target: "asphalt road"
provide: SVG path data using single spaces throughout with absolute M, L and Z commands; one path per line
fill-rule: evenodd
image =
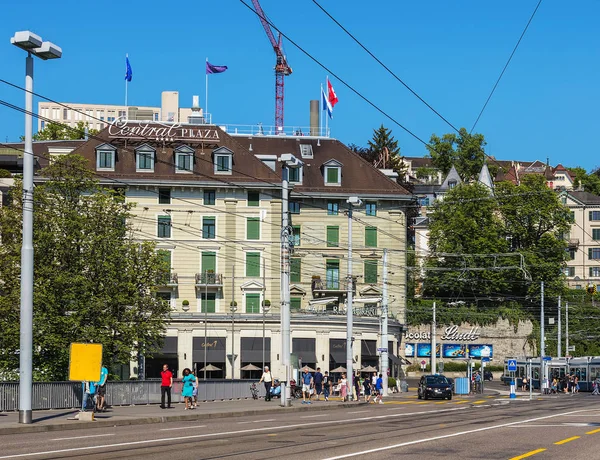
M 274 458 L 297 459 L 333 459 L 366 457 L 370 459 L 415 458 L 426 460 L 441 457 L 452 459 L 513 459 L 530 458 L 584 460 L 597 458 L 600 444 L 600 398 L 585 393 L 530 401 L 523 400 L 511 401 L 503 398 L 462 399 L 456 398 L 451 401 L 390 401 L 383 405 L 358 404 L 354 407 L 334 410 L 296 413 L 280 413 L 256 416 L 121 427 L 99 428 L 88 430 L 0 436 L 0 459 L 17 458 L 84 458 L 88 459 L 127 458 L 160 459 L 182 457 L 193 459 L 255 459 Z

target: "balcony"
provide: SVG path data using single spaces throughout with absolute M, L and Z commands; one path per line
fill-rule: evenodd
M 204 272 L 196 273 L 195 278 L 195 284 L 197 287 L 204 286 L 213 286 L 222 287 L 223 283 L 222 278 L 222 274 L 216 273 Z
M 160 285 L 164 287 L 177 287 L 178 285 L 178 274 L 173 272 L 164 275 L 164 277 L 161 282 Z
M 579 246 L 579 239 L 577 238 L 569 238 L 567 241 L 568 247 L 573 248 L 575 248 Z
M 323 281 L 320 277 L 313 277 L 311 284 L 311 288 L 314 299 L 315 298 L 330 296 L 343 295 L 348 291 L 348 280 L 327 280 Z M 353 279 L 352 286 L 352 290 L 355 295 L 356 292 L 356 279 Z

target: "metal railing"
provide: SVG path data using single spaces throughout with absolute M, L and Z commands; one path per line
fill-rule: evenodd
M 330 137 L 330 129 L 326 129 L 323 127 L 301 127 L 285 126 L 280 129 L 274 126 L 261 125 L 260 123 L 255 125 L 236 125 L 232 124 L 218 125 L 226 132 L 231 135 L 275 136 L 304 137 L 304 136 L 323 137 Z
M 222 274 L 218 273 L 203 272 L 201 273 L 196 273 L 195 278 L 195 285 L 222 285 L 223 283 Z
M 33 387 L 32 410 L 55 409 L 65 409 L 80 408 L 82 401 L 82 384 L 77 382 L 35 382 Z M 151 404 L 160 403 L 161 396 L 160 381 L 156 380 L 148 380 L 144 381 L 134 381 L 108 382 L 106 386 L 106 400 L 108 405 L 117 406 Z M 204 380 L 198 379 L 198 401 L 228 400 L 252 398 L 250 386 L 255 380 Z M 0 412 L 17 411 L 19 402 L 19 382 L 0 382 Z M 173 385 L 172 394 L 172 402 L 176 403 L 183 402 L 181 394 L 181 380 L 176 380 Z M 264 397 L 264 388 L 259 385 L 259 395 Z

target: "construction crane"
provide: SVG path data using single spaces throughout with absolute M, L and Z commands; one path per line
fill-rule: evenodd
M 270 25 L 258 0 L 252 0 L 255 10 L 259 17 L 262 25 L 264 29 L 276 55 L 275 76 L 275 126 L 278 134 L 283 132 L 284 122 L 284 77 L 288 76 L 292 73 L 292 69 L 289 65 L 282 48 L 282 38 L 279 32 L 277 41 Z

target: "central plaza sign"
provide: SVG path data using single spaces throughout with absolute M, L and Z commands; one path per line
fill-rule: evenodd
M 144 122 L 133 123 L 123 119 L 117 119 L 113 124 L 109 125 L 108 131 L 110 139 L 121 139 L 174 142 L 175 141 L 209 141 L 213 142 L 219 140 L 219 134 L 217 129 L 212 126 L 202 126 L 186 125 L 178 123 Z

